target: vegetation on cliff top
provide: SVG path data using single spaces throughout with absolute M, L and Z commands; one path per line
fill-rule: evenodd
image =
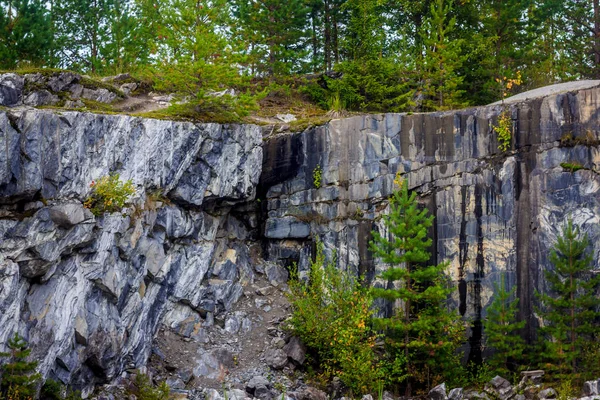
M 262 99 L 283 86 L 294 92 L 283 108 L 292 108 L 294 102 L 306 104 L 301 110 L 321 107 L 318 117 L 330 109 L 377 112 L 442 110 L 486 103 L 503 98 L 503 88 L 499 81 L 522 74 L 523 85 L 517 90 L 526 90 L 553 83 L 584 78 L 598 78 L 600 73 L 600 14 L 596 2 L 545 0 L 472 1 L 440 0 L 386 2 L 377 0 L 263 0 L 137 0 L 92 2 L 88 0 L 0 0 L 0 68 L 44 67 L 69 69 L 93 75 L 112 75 L 127 71 L 149 83 L 151 90 L 176 93 L 191 104 L 188 108 L 170 113 L 209 119 L 224 115 L 230 120 L 238 120 L 251 113 L 259 114 Z M 213 95 L 233 88 L 236 94 Z

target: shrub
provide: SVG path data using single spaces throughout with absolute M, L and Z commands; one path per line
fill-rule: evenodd
M 63 385 L 58 382 L 48 378 L 42 387 L 40 395 L 40 399 L 45 400 L 81 400 L 81 393 L 78 391 L 73 391 L 67 388 Z
M 129 200 L 131 196 L 135 193 L 135 189 L 131 180 L 124 182 L 120 181 L 119 174 L 111 174 L 101 178 L 98 182 L 92 181 L 90 186 L 94 189 L 92 195 L 85 201 L 84 206 L 90 209 L 94 215 L 99 216 L 106 212 L 119 212 Z
M 317 165 L 313 171 L 313 182 L 314 186 L 318 189 L 321 188 L 322 184 L 322 169 L 320 165 Z
M 372 314 L 372 298 L 367 290 L 361 287 L 357 280 L 348 273 L 336 269 L 334 261 L 325 262 L 322 242 L 317 242 L 316 260 L 310 266 L 310 279 L 308 284 L 295 280 L 291 281 L 289 297 L 293 310 L 289 328 L 314 352 L 322 370 L 321 378 L 328 380 L 337 375 L 354 394 L 364 393 L 376 390 L 381 380 L 381 373 L 375 358 L 373 348 L 376 336 L 369 327 L 369 320 Z
M 498 124 L 493 127 L 498 136 L 498 149 L 503 152 L 509 150 L 511 146 L 512 132 L 512 121 L 509 110 L 504 110 L 500 115 L 498 120 Z
M 4 396 L 7 400 L 24 400 L 33 399 L 36 394 L 36 387 L 41 378 L 40 374 L 36 372 L 37 361 L 26 361 L 32 351 L 27 346 L 27 342 L 16 332 L 12 339 L 8 341 L 9 352 L 4 353 L 0 353 L 0 357 L 5 357 L 9 358 L 9 362 L 1 367 L 0 397 Z
M 131 394 L 135 395 L 137 399 L 142 400 L 165 400 L 169 398 L 169 394 L 170 390 L 168 385 L 164 382 L 163 382 L 157 387 L 154 386 L 147 375 L 141 374 L 137 374 L 134 381 L 132 386 L 129 390 Z

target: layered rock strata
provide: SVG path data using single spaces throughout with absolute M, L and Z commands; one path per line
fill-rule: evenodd
M 0 341 L 3 345 L 17 331 L 29 341 L 42 374 L 89 391 L 95 382 L 110 381 L 125 369 L 143 366 L 150 355 L 154 335 L 160 323 L 177 326 L 193 316 L 208 318 L 230 309 L 241 295 L 243 282 L 254 280 L 249 260 L 248 231 L 257 219 L 236 219 L 229 211 L 234 204 L 252 199 L 258 182 L 262 157 L 260 129 L 253 126 L 184 123 L 84 113 L 16 109 L 0 113 Z M 110 173 L 119 173 L 122 180 L 131 180 L 137 191 L 131 206 L 122 212 L 96 217 L 81 205 L 91 193 L 90 183 Z
M 96 382 L 109 382 L 125 370 L 144 366 L 153 350 L 153 340 L 160 326 L 188 340 L 206 343 L 206 326 L 225 335 L 235 326 L 250 327 L 261 321 L 236 314 L 235 303 L 251 289 L 257 273 L 279 283 L 286 274 L 274 264 L 264 264 L 260 257 L 263 249 L 271 260 L 286 266 L 296 262 L 302 276 L 306 273 L 316 238 L 322 240 L 330 257 L 335 253 L 339 267 L 365 276 L 372 285 L 388 285 L 376 277 L 386 267 L 373 258 L 368 245 L 373 229 L 385 233 L 380 217 L 386 211 L 395 176 L 400 174 L 434 215 L 432 262 L 449 261 L 449 272 L 457 288 L 452 302 L 470 324 L 471 360 L 481 358 L 481 321 L 493 295 L 493 284 L 505 276 L 509 288 L 516 286 L 521 302 L 520 317 L 530 321 L 527 337 L 532 338 L 536 324 L 534 291 L 546 292 L 544 272 L 552 268 L 547 256 L 562 226 L 570 217 L 590 237 L 596 270 L 600 270 L 600 88 L 579 86 L 575 92 L 563 92 L 519 102 L 442 113 L 366 115 L 339 120 L 299 133 L 262 139 L 259 127 L 247 125 L 220 125 L 162 121 L 122 116 L 16 108 L 0 111 L 0 347 L 16 330 L 30 342 L 43 374 L 89 392 Z M 96 217 L 82 206 L 92 191 L 90 183 L 110 173 L 119 173 L 122 180 L 132 180 L 137 190 L 132 202 L 123 212 Z M 513 129 L 511 150 L 501 153 L 493 127 L 502 111 L 511 113 Z M 0 95 L 5 103 L 20 104 L 17 78 L 0 80 Z M 202 355 L 190 369 L 207 378 L 200 370 L 213 361 Z M 582 167 L 576 171 L 560 165 L 565 163 Z M 265 307 L 261 297 L 255 307 Z

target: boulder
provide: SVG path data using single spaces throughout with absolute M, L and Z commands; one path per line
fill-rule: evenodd
M 587 397 L 592 396 L 599 395 L 600 393 L 600 380 L 595 380 L 591 381 L 588 381 L 584 382 L 583 389 L 583 395 Z
M 272 368 L 277 370 L 281 370 L 286 366 L 288 357 L 286 353 L 281 349 L 275 349 L 271 348 L 266 350 L 264 355 L 266 364 Z
M 307 386 L 296 392 L 296 396 L 297 400 L 328 400 L 327 394 L 320 390 L 310 386 Z
M 55 95 L 46 90 L 39 90 L 30 93 L 23 101 L 24 104 L 29 106 L 36 107 L 49 105 L 53 105 L 59 102 L 59 98 Z
M 452 388 L 448 394 L 448 400 L 462 400 L 463 398 L 463 388 L 454 388 L 453 390 Z
M 71 85 L 79 82 L 82 77 L 78 74 L 70 72 L 59 72 L 61 73 L 54 74 L 49 78 L 47 82 L 47 86 L 54 92 L 59 92 L 68 89 Z
M 306 358 L 306 347 L 298 337 L 292 336 L 287 344 L 283 348 L 284 352 L 286 353 L 288 357 L 298 365 L 302 365 Z
M 278 264 L 274 263 L 266 263 L 264 267 L 265 274 L 271 285 L 276 286 L 287 282 L 289 278 L 289 272 L 285 268 Z
M 538 392 L 538 397 L 540 400 L 547 399 L 554 399 L 557 397 L 557 393 L 555 389 L 551 388 L 547 388 Z
M 444 382 L 441 384 L 436 386 L 430 390 L 428 394 L 428 398 L 432 400 L 446 400 L 447 398 L 446 386 Z
M 7 73 L 3 74 L 0 74 L 0 106 L 5 106 L 9 107 L 17 105 L 22 101 L 23 92 L 24 84 L 24 78 L 18 74 L 12 73 Z
M 499 376 L 495 376 L 489 383 L 485 388 L 487 392 L 492 393 L 496 396 L 501 400 L 506 400 L 514 396 L 515 392 L 512 386 L 509 381 Z

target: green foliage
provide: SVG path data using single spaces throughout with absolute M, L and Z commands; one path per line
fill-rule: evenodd
M 7 344 L 9 351 L 4 353 L 0 353 L 0 357 L 8 358 L 8 363 L 1 366 L 0 397 L 2 395 L 9 400 L 25 400 L 35 398 L 37 384 L 41 379 L 41 375 L 36 372 L 37 361 L 27 361 L 32 349 L 28 348 L 27 343 L 17 332 L 9 341 Z
M 560 166 L 564 169 L 572 173 L 573 173 L 579 170 L 585 169 L 585 167 L 578 163 L 574 162 L 570 162 L 568 163 L 561 163 Z
M 575 388 L 572 381 L 569 379 L 564 379 L 559 382 L 559 385 L 556 390 L 557 392 L 557 400 L 571 400 L 577 398 L 579 393 Z
M 596 291 L 600 286 L 600 275 L 592 273 L 593 263 L 593 254 L 588 252 L 589 242 L 587 235 L 581 235 L 578 227 L 569 219 L 549 256 L 555 270 L 546 271 L 547 293 L 537 294 L 543 306 L 539 313 L 546 323 L 540 330 L 544 363 L 543 367 L 559 379 L 576 379 L 582 371 L 583 350 L 597 338 L 598 327 L 597 322 L 600 315 L 600 300 L 596 295 Z
M 94 215 L 99 216 L 106 212 L 120 212 L 135 192 L 135 188 L 131 180 L 124 182 L 120 181 L 119 174 L 110 174 L 99 179 L 98 182 L 93 181 L 90 185 L 93 189 L 92 195 L 85 201 L 84 206 L 90 209 Z
M 292 305 L 291 329 L 317 357 L 318 365 L 322 370 L 322 378 L 328 380 L 337 375 L 354 394 L 368 393 L 375 390 L 382 377 L 381 372 L 377 364 L 373 350 L 375 335 L 369 327 L 369 320 L 372 314 L 371 308 L 372 300 L 368 290 L 362 287 L 349 273 L 336 269 L 334 260 L 327 262 L 323 252 L 323 244 L 317 241 L 317 252 L 315 261 L 311 262 L 309 284 L 296 280 L 290 281 L 290 292 L 288 297 Z
M 445 273 L 448 264 L 426 265 L 432 255 L 428 252 L 432 241 L 427 236 L 427 231 L 432 225 L 434 217 L 429 215 L 427 209 L 420 209 L 416 200 L 416 193 L 409 194 L 408 185 L 398 177 L 395 183 L 400 187 L 391 195 L 389 215 L 384 215 L 385 235 L 374 230 L 371 245 L 373 253 L 389 266 L 379 277 L 388 284 L 373 289 L 374 296 L 401 306 L 393 316 L 375 318 L 373 321 L 376 328 L 384 332 L 388 347 L 387 362 L 389 383 L 406 384 L 406 391 L 409 396 L 413 385 L 429 388 L 452 376 L 460 364 L 457 353 L 458 346 L 464 341 L 464 329 L 457 314 L 448 310 L 446 303 L 448 297 L 452 290 Z
M 453 0 L 435 0 L 430 7 L 430 13 L 424 24 L 420 33 L 426 50 L 422 63 L 421 81 L 423 82 L 423 93 L 425 97 L 423 104 L 424 110 L 446 110 L 464 107 L 467 103 L 462 100 L 465 91 L 460 89 L 464 77 L 458 73 L 465 58 L 462 51 L 463 39 L 452 40 L 449 36 L 456 27 L 456 18 L 452 17 L 453 5 Z
M 130 394 L 135 395 L 137 399 L 142 400 L 168 400 L 169 398 L 170 389 L 166 382 L 163 382 L 157 387 L 154 386 L 147 375 L 141 374 L 137 374 L 135 377 L 135 381 L 129 390 Z
M 0 68 L 11 68 L 27 66 L 38 66 L 51 64 L 51 52 L 53 37 L 51 22 L 51 17 L 42 0 L 18 0 L 6 1 L 0 1 L 0 50 Z
M 78 391 L 73 391 L 68 389 L 63 385 L 51 379 L 48 379 L 41 388 L 40 397 L 41 400 L 81 400 L 81 393 Z
M 492 126 L 498 137 L 498 149 L 503 152 L 509 150 L 511 146 L 513 124 L 510 112 L 507 110 L 501 113 L 498 119 L 497 125 Z
M 406 72 L 401 65 L 390 59 L 367 59 L 369 60 L 351 61 L 340 63 L 336 68 L 343 76 L 339 79 L 331 79 L 327 80 L 329 92 L 338 94 L 345 105 L 352 110 L 368 111 L 397 112 L 406 111 L 412 104 L 412 97 L 414 92 Z
M 508 292 L 505 285 L 505 279 L 504 274 L 501 278 L 500 285 L 494 283 L 494 298 L 487 310 L 487 318 L 484 322 L 484 327 L 487 340 L 487 345 L 492 348 L 494 352 L 487 362 L 495 374 L 505 377 L 509 377 L 516 372 L 521 364 L 523 353 L 525 349 L 525 343 L 518 331 L 525 327 L 525 321 L 517 322 L 518 303 L 519 299 L 515 296 L 516 286 Z
M 239 22 L 236 32 L 248 46 L 249 50 L 245 52 L 248 56 L 246 63 L 253 71 L 260 75 L 265 74 L 270 76 L 287 74 L 301 70 L 302 58 L 307 55 L 305 44 L 306 33 L 305 26 L 309 9 L 304 0 L 264 0 L 260 1 L 246 0 L 232 0 L 234 14 Z
M 342 114 L 345 110 L 346 108 L 345 104 L 340 95 L 339 92 L 336 92 L 331 95 L 328 100 L 328 108 L 329 112 L 338 115 Z
M 320 165 L 317 165 L 314 169 L 312 174 L 314 187 L 318 189 L 321 188 L 322 184 L 322 170 Z

